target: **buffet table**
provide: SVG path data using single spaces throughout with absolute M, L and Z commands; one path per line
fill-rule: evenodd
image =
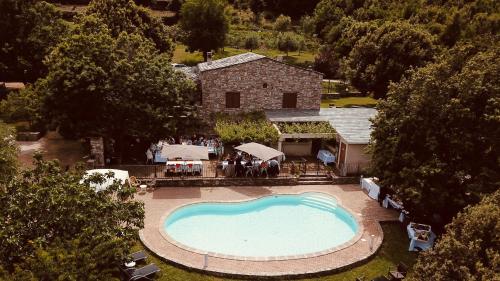
M 324 164 L 325 165 L 327 165 L 329 163 L 335 163 L 335 155 L 333 155 L 330 151 L 326 150 L 319 150 L 317 155 L 317 159 L 321 160 Z
M 374 182 L 372 178 L 362 178 L 360 184 L 362 189 L 363 189 L 367 190 L 368 194 L 369 197 L 375 200 L 378 200 L 378 197 L 380 193 L 380 187 Z
M 184 173 L 189 172 L 198 173 L 202 174 L 202 165 L 203 167 L 202 161 L 198 160 L 180 160 L 176 161 L 166 161 L 166 171 L 172 173 Z
M 430 225 L 421 224 L 410 222 L 407 226 L 407 230 L 408 236 L 411 240 L 410 242 L 409 251 L 426 250 L 432 247 L 436 236 L 432 231 Z

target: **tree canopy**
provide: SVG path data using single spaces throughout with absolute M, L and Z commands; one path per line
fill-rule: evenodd
M 117 37 L 123 32 L 131 34 L 136 33 L 152 41 L 157 49 L 161 52 L 166 54 L 171 58 L 174 47 L 174 45 L 168 34 L 166 26 L 158 19 L 152 16 L 145 8 L 138 6 L 131 0 L 92 0 L 86 12 L 87 15 L 93 15 L 104 22 L 109 29 L 113 37 Z
M 387 22 L 373 32 L 369 32 L 355 43 L 346 62 L 346 68 L 345 72 L 352 85 L 364 92 L 373 93 L 375 98 L 380 98 L 385 97 L 390 81 L 398 82 L 404 73 L 412 67 L 420 67 L 432 60 L 435 53 L 434 38 L 424 30 L 415 27 L 405 22 Z M 351 42 L 356 37 L 352 36 Z
M 470 44 L 460 44 L 436 60 L 436 62 L 414 71 L 400 82 L 390 87 L 387 100 L 379 103 L 379 113 L 374 121 L 374 129 L 372 133 L 373 171 L 380 177 L 382 185 L 394 189 L 404 200 L 405 208 L 411 210 L 413 215 L 425 219 L 425 215 L 439 214 L 446 222 L 466 205 L 477 202 L 481 194 L 491 192 L 498 189 L 500 162 L 500 81 L 500 48 L 497 44 L 488 48 L 474 46 Z
M 139 229 L 143 227 L 144 212 L 143 203 L 132 200 L 134 189 L 116 182 L 106 190 L 97 192 L 88 184 L 92 182 L 103 182 L 109 176 L 94 175 L 81 184 L 82 173 L 77 171 L 69 173 L 62 172 L 57 162 L 44 162 L 38 154 L 33 169 L 24 171 L 21 176 L 7 184 L 5 189 L 0 189 L 0 230 L 0 265 L 12 276 L 6 279 L 31 280 L 109 280 L 117 276 L 117 264 L 122 262 L 137 237 Z
M 190 97 L 194 90 L 194 84 L 181 73 L 174 71 L 170 64 L 169 55 L 158 52 L 153 43 L 137 34 L 120 33 L 117 38 L 113 37 L 108 27 L 92 15 L 81 19 L 74 33 L 58 45 L 47 59 L 47 63 L 49 71 L 47 77 L 38 83 L 45 93 L 43 103 L 45 116 L 60 126 L 60 132 L 67 136 L 84 137 L 94 135 L 112 138 L 120 144 L 122 139 L 126 137 L 149 139 L 157 139 L 176 132 L 179 122 L 186 128 L 193 114 L 190 104 Z
M 33 82 L 38 78 L 46 75 L 46 68 L 43 63 L 43 59 L 52 49 L 69 31 L 71 24 L 62 19 L 62 14 L 52 5 L 43 1 L 31 0 L 20 1 L 16 0 L 0 0 L 0 43 L 0 76 L 2 81 L 14 81 Z
M 206 60 L 206 52 L 219 49 L 224 46 L 224 45 L 229 28 L 229 20 L 225 12 L 226 0 L 186 0 L 182 6 L 181 11 L 180 25 L 187 33 L 185 42 L 191 52 L 198 50 L 203 52 Z
M 17 172 L 17 165 L 18 167 L 17 158 L 18 149 L 15 141 L 15 130 L 10 126 L 0 121 L 0 190 L 14 177 Z
M 495 280 L 499 277 L 500 237 L 500 189 L 496 192 L 484 198 L 479 204 L 467 207 L 464 211 L 460 212 L 446 228 L 446 232 L 431 250 L 421 253 L 413 269 L 413 273 L 409 280 L 428 281 L 467 280 Z

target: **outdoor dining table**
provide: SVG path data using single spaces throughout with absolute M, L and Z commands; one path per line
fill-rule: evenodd
M 262 160 L 252 160 L 253 164 L 253 166 L 260 166 L 262 162 Z M 222 161 L 222 169 L 224 170 L 226 169 L 228 165 L 228 161 Z M 241 165 L 246 166 L 246 162 L 248 161 L 242 160 L 241 163 Z M 233 162 L 236 164 L 236 161 Z
M 202 161 L 200 160 L 177 160 L 175 161 L 167 161 L 166 164 L 167 171 L 178 173 L 186 172 L 189 165 L 191 164 L 192 166 L 192 172 L 196 172 L 201 173 L 202 171 Z
M 317 155 L 317 159 L 321 160 L 326 166 L 329 163 L 334 163 L 335 161 L 335 157 L 330 151 L 326 150 L 319 150 Z

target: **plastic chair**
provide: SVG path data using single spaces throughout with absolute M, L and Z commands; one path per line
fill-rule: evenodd
M 190 171 L 191 175 L 195 176 L 194 175 L 193 165 L 192 163 L 188 163 L 187 166 L 187 170 L 188 174 Z

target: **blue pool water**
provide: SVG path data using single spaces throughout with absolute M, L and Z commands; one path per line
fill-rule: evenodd
M 164 229 L 169 236 L 181 244 L 201 251 L 229 255 L 260 258 L 274 256 L 286 256 L 308 254 L 329 249 L 347 242 L 355 236 L 358 230 L 357 222 L 349 212 L 337 205 L 335 198 L 321 193 L 305 193 L 297 195 L 274 195 L 255 200 L 238 203 L 197 203 L 180 208 L 167 217 L 164 223 Z

